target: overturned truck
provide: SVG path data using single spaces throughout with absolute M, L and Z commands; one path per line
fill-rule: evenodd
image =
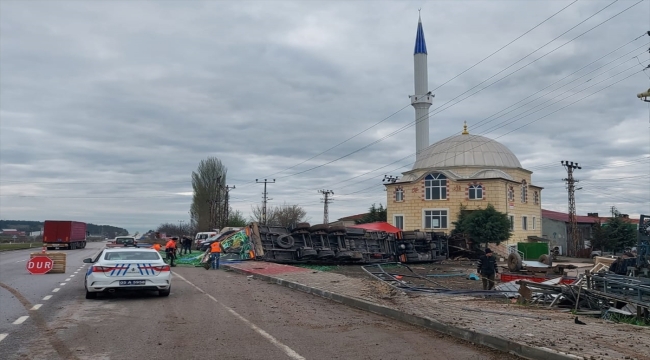
M 440 233 L 415 231 L 408 231 L 393 233 L 341 226 L 330 226 L 326 224 L 311 225 L 307 223 L 300 223 L 292 228 L 259 225 L 255 223 L 250 226 L 250 232 L 256 244 L 263 251 L 256 251 L 257 257 L 267 261 L 282 263 L 326 263 L 347 264 L 356 263 L 363 264 L 399 261 L 405 263 L 432 262 L 446 259 L 448 255 L 447 237 Z

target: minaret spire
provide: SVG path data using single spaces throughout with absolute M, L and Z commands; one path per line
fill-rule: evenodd
M 414 53 L 414 79 L 415 95 L 410 96 L 412 105 L 415 109 L 416 137 L 416 152 L 417 150 L 416 161 L 421 156 L 421 152 L 429 146 L 429 116 L 428 111 L 434 97 L 428 89 L 427 51 L 423 28 L 420 14 L 419 14 Z

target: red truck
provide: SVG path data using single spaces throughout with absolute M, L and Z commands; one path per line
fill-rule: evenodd
M 85 248 L 86 244 L 86 238 L 87 234 L 86 229 L 86 223 L 73 221 L 64 221 L 46 220 L 44 223 L 43 239 L 44 245 L 48 250 L 69 249 L 71 250 Z

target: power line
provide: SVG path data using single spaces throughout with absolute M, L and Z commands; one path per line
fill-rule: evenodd
M 268 197 L 267 188 L 267 184 L 271 184 L 275 183 L 275 179 L 274 178 L 271 182 L 266 179 L 262 181 L 258 181 L 258 179 L 254 179 L 256 183 L 263 183 L 264 185 L 263 199 L 262 218 L 262 223 L 266 226 L 268 222 L 267 215 L 267 206 L 268 200 L 270 200 Z

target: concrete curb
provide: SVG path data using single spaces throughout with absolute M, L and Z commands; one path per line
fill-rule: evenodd
M 426 317 L 422 317 L 406 313 L 356 298 L 345 296 L 267 275 L 258 274 L 224 264 L 221 267 L 236 273 L 251 276 L 255 279 L 267 281 L 292 289 L 322 297 L 345 305 L 380 315 L 409 324 L 420 326 L 477 344 L 483 345 L 500 351 L 513 354 L 527 359 L 538 360 L 569 360 L 584 359 L 581 357 L 556 351 L 552 349 L 536 347 L 523 344 L 497 336 L 469 330 L 449 325 Z

